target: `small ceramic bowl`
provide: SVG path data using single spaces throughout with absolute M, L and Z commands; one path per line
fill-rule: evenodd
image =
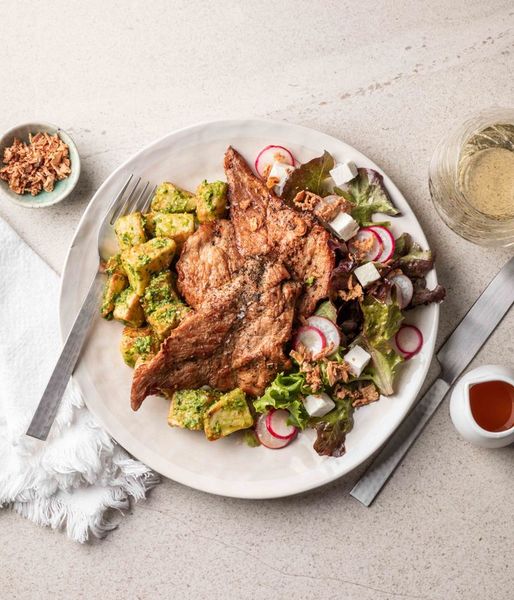
M 14 127 L 0 137 L 0 167 L 5 148 L 10 146 L 15 138 L 28 143 L 30 133 L 34 134 L 39 132 L 53 134 L 57 133 L 62 140 L 68 145 L 71 164 L 71 174 L 65 179 L 57 182 L 52 192 L 41 191 L 37 196 L 26 194 L 21 195 L 14 192 L 9 188 L 7 182 L 0 180 L 0 196 L 8 198 L 17 205 L 30 208 L 42 208 L 50 206 L 62 201 L 72 192 L 78 181 L 80 174 L 80 158 L 76 145 L 70 136 L 63 130 L 52 124 L 40 122 L 30 122 Z
M 472 415 L 469 394 L 469 390 L 472 385 L 489 381 L 503 381 L 514 385 L 514 369 L 496 365 L 485 365 L 477 368 L 465 374 L 456 385 L 452 394 L 450 402 L 450 415 L 456 429 L 464 439 L 476 445 L 488 448 L 498 448 L 514 443 L 514 427 L 504 431 L 494 432 L 486 430 L 479 426 Z

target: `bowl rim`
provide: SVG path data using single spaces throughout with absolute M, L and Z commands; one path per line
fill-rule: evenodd
M 74 150 L 76 157 L 72 164 L 72 170 L 70 174 L 69 179 L 73 178 L 70 186 L 53 200 L 45 202 L 38 201 L 31 198 L 38 198 L 39 194 L 33 197 L 28 194 L 18 195 L 9 188 L 6 182 L 0 180 L 0 194 L 6 197 L 14 204 L 26 208 L 46 208 L 61 202 L 69 196 L 75 188 L 79 180 L 81 172 L 81 160 L 79 151 L 77 145 L 70 134 L 64 129 L 52 123 L 45 121 L 27 121 L 16 125 L 12 127 L 0 136 L 0 151 L 3 151 L 7 139 L 14 136 L 16 131 L 22 128 L 31 128 L 34 126 L 50 130 L 54 130 L 68 146 Z M 20 200 L 28 196 L 31 200 Z M 64 137 L 60 136 L 64 133 Z

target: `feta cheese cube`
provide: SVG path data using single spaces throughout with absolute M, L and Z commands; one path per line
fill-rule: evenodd
M 347 213 L 341 211 L 329 224 L 333 231 L 341 238 L 346 241 L 354 237 L 359 229 L 358 223 Z
M 276 181 L 274 188 L 275 193 L 280 196 L 282 193 L 285 184 L 290 174 L 294 169 L 294 167 L 283 162 L 278 161 L 274 161 L 271 168 L 268 176 L 268 180 L 271 178 L 275 179 Z
M 332 410 L 335 406 L 335 403 L 326 393 L 322 392 L 320 393 L 306 396 L 303 400 L 304 406 L 308 414 L 312 417 L 322 417 Z
M 350 366 L 351 371 L 356 377 L 360 376 L 362 372 L 369 362 L 371 358 L 371 355 L 361 347 L 359 345 L 355 345 L 343 358 Z
M 380 279 L 380 274 L 372 262 L 369 262 L 355 269 L 354 273 L 357 278 L 362 286 L 365 287 L 370 284 Z
M 358 173 L 358 170 L 356 166 L 353 162 L 347 162 L 345 163 L 339 163 L 329 172 L 336 186 L 342 185 L 350 181 L 356 177 Z

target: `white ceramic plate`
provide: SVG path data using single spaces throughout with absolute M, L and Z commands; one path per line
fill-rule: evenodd
M 419 355 L 403 365 L 397 384 L 397 393 L 356 411 L 354 428 L 347 438 L 347 453 L 341 458 L 319 457 L 312 448 L 314 431 L 305 432 L 287 448 L 277 451 L 264 448 L 248 448 L 237 435 L 215 442 L 208 442 L 202 433 L 168 428 L 167 421 L 168 402 L 158 397 L 149 397 L 137 413 L 132 412 L 129 402 L 132 369 L 123 364 L 118 348 L 122 325 L 97 318 L 75 375 L 89 408 L 110 434 L 132 454 L 158 472 L 181 483 L 210 493 L 243 498 L 273 498 L 299 493 L 327 483 L 347 473 L 364 461 L 390 436 L 414 401 L 426 375 L 433 353 L 439 314 L 438 305 L 433 305 L 410 312 L 406 322 L 415 323 L 423 332 L 425 343 Z M 156 183 L 171 180 L 188 189 L 194 189 L 201 179 L 224 179 L 223 156 L 229 143 L 241 152 L 252 165 L 258 150 L 271 143 L 287 146 L 302 163 L 327 149 L 338 161 L 351 160 L 358 165 L 380 170 L 372 161 L 350 146 L 332 137 L 310 129 L 286 123 L 261 120 L 229 120 L 196 125 L 170 134 L 137 153 L 110 176 L 93 197 L 79 225 L 68 255 L 62 280 L 60 304 L 60 318 L 63 335 L 68 332 L 97 266 L 96 236 L 104 211 L 130 172 Z M 427 242 L 422 230 L 404 197 L 386 175 L 385 183 L 402 216 L 392 219 L 395 236 L 406 230 L 426 248 Z M 435 271 L 427 277 L 430 288 L 437 284 Z

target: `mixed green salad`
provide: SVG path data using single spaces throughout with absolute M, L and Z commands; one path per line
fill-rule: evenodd
M 263 396 L 252 402 L 257 413 L 270 415 L 270 411 L 287 411 L 267 418 L 268 432 L 295 437 L 298 431 L 313 427 L 318 435 L 313 447 L 320 455 L 337 456 L 344 454 L 346 434 L 352 429 L 354 410 L 395 392 L 395 379 L 403 362 L 411 359 L 420 351 L 423 341 L 422 333 L 416 326 L 403 324 L 408 311 L 417 306 L 441 301 L 445 294 L 444 288 L 427 289 L 425 276 L 434 266 L 434 257 L 431 251 L 422 249 L 407 232 L 395 239 L 391 230 L 391 222 L 383 219 L 400 214 L 392 202 L 380 174 L 372 169 L 358 168 L 351 163 L 336 165 L 332 156 L 327 153 L 289 171 L 284 181 L 272 180 L 284 200 L 319 216 L 334 234 L 332 241 L 337 259 L 332 275 L 330 296 L 299 329 L 290 354 L 294 366 L 289 372 L 278 374 Z M 295 165 L 288 150 L 277 148 L 280 161 Z

